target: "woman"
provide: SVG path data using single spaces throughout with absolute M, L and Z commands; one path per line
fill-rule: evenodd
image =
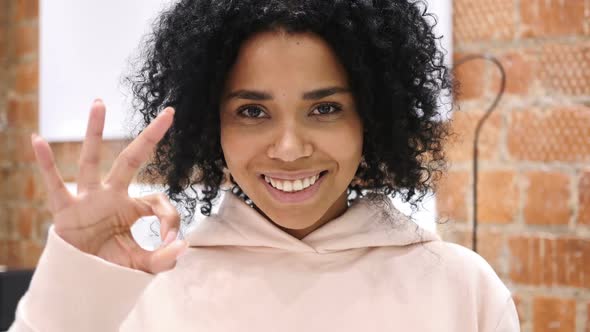
M 518 318 L 510 292 L 482 258 L 464 247 L 442 241 L 392 208 L 388 197 L 398 193 L 416 205 L 443 167 L 442 141 L 447 133 L 437 116 L 437 96 L 452 84 L 424 12 L 412 1 L 387 1 L 183 0 L 164 13 L 156 26 L 141 72 L 130 79 L 147 127 L 119 156 L 108 175 L 101 180 L 97 168 L 106 107 L 100 100 L 94 101 L 81 154 L 77 196 L 68 194 L 53 161 L 50 146 L 38 136 L 31 139 L 47 188 L 54 220 L 45 250 L 28 292 L 21 301 L 11 331 L 518 331 Z M 156 148 L 146 174 L 165 181 L 168 197 L 184 208 L 185 217 L 190 218 L 197 202 L 203 203 L 201 212 L 209 217 L 193 226 L 183 240 L 176 240 L 181 216 L 164 194 L 134 199 L 127 196 L 127 187 L 138 169 Z M 128 229 L 139 217 L 155 214 L 161 221 L 162 247 L 152 252 L 140 249 Z M 218 213 L 210 215 L 212 203 L 224 183 L 226 173 L 231 191 L 226 193 Z M 202 186 L 202 192 L 190 191 L 195 183 Z

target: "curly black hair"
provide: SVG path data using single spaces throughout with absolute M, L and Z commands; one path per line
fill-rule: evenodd
M 439 37 L 432 33 L 436 20 L 421 1 L 393 0 L 181 0 L 162 13 L 155 22 L 153 31 L 147 38 L 140 68 L 128 78 L 134 97 L 134 106 L 143 116 L 142 129 L 151 122 L 164 107 L 173 106 L 176 111 L 173 125 L 156 148 L 153 159 L 144 169 L 143 176 L 165 183 L 168 196 L 192 216 L 198 203 L 202 203 L 201 213 L 208 216 L 225 178 L 225 163 L 220 142 L 219 104 L 227 73 L 237 57 L 241 44 L 253 33 L 280 29 L 289 33 L 310 32 L 321 36 L 333 49 L 347 71 L 364 129 L 363 160 L 349 189 L 349 197 L 359 197 L 370 191 L 382 192 L 390 196 L 401 194 L 404 201 L 415 204 L 434 188 L 435 181 L 446 166 L 442 144 L 449 132 L 439 113 L 439 95 L 453 87 L 450 71 L 443 63 L 444 54 L 437 46 Z M 241 193 L 241 189 L 234 182 L 233 193 Z

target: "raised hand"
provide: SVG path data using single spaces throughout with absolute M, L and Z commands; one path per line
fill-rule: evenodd
M 150 156 L 156 145 L 170 127 L 173 121 L 174 110 L 170 107 L 163 110 L 160 115 L 149 124 L 142 133 L 125 148 L 116 159 L 106 178 L 102 180 L 99 172 L 100 152 L 105 116 L 105 107 L 101 100 L 96 100 L 92 106 L 79 162 L 80 169 L 77 181 L 78 190 L 77 195 L 73 195 L 68 191 L 56 166 L 51 148 L 47 142 L 37 135 L 33 134 L 31 139 L 37 162 L 40 168 L 47 191 L 50 210 L 52 214 L 56 233 L 67 242 L 84 252 L 97 256 L 119 265 L 152 273 L 162 272 L 175 266 L 177 257 L 187 249 L 187 241 L 175 240 L 178 230 L 180 218 L 178 213 L 164 194 L 158 194 L 137 198 L 128 197 L 128 188 L 137 170 Z M 154 251 L 143 250 L 133 238 L 130 229 L 134 222 L 143 216 L 157 215 L 161 222 L 161 233 L 164 238 L 162 246 Z

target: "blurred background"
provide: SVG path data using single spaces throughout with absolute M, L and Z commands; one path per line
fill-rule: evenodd
M 469 55 L 488 54 L 498 59 L 506 71 L 506 90 L 498 106 L 483 126 L 479 143 L 478 200 L 474 203 L 472 170 L 475 127 L 495 97 L 500 86 L 500 72 L 492 63 L 482 60 L 471 61 L 460 66 L 455 74 L 461 85 L 461 94 L 454 96 L 457 107 L 451 118 L 455 135 L 446 146 L 450 164 L 431 206 L 436 218 L 448 221 L 435 227 L 444 240 L 472 248 L 473 212 L 477 203 L 477 250 L 490 264 L 514 294 L 523 331 L 590 332 L 590 0 L 430 0 L 435 7 L 444 2 L 452 16 L 447 32 L 452 35 L 447 46 L 455 62 Z M 51 220 L 45 205 L 45 195 L 29 142 L 30 133 L 42 131 L 42 118 L 48 116 L 40 105 L 47 88 L 42 88 L 40 59 L 46 59 L 43 48 L 58 54 L 61 50 L 42 43 L 40 7 L 52 4 L 51 0 L 0 0 L 0 264 L 11 269 L 33 269 L 40 255 Z M 57 130 L 51 144 L 59 167 L 66 181 L 74 182 L 81 145 L 76 137 L 58 136 L 64 130 Z M 103 147 L 103 172 L 109 168 L 113 159 L 128 141 L 114 132 Z M 84 122 L 91 100 L 99 94 L 81 98 Z M 142 19 L 150 17 L 149 13 L 143 13 Z M 109 18 L 102 20 L 102 24 L 109 24 Z

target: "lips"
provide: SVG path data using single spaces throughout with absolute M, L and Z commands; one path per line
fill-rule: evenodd
M 298 172 L 288 172 L 274 171 L 262 172 L 261 174 L 272 178 L 284 180 L 293 180 L 302 179 L 306 177 L 310 177 L 321 173 L 327 171 L 322 169 L 317 169 L 319 170 L 302 171 Z
M 274 177 L 276 173 L 261 174 L 261 180 L 267 189 L 276 200 L 285 203 L 297 203 L 302 202 L 310 198 L 318 191 L 321 184 L 325 178 L 327 171 L 311 173 L 314 175 L 300 173 L 307 176 L 293 179 L 295 177 L 290 175 L 291 179 L 287 179 Z M 285 177 L 284 174 L 281 176 Z
M 294 192 L 302 190 L 311 186 L 317 181 L 320 176 L 319 172 L 318 174 L 307 177 L 302 178 L 293 180 L 285 180 L 272 177 L 265 175 L 264 177 L 266 182 L 271 184 L 275 189 L 281 190 L 285 192 Z

